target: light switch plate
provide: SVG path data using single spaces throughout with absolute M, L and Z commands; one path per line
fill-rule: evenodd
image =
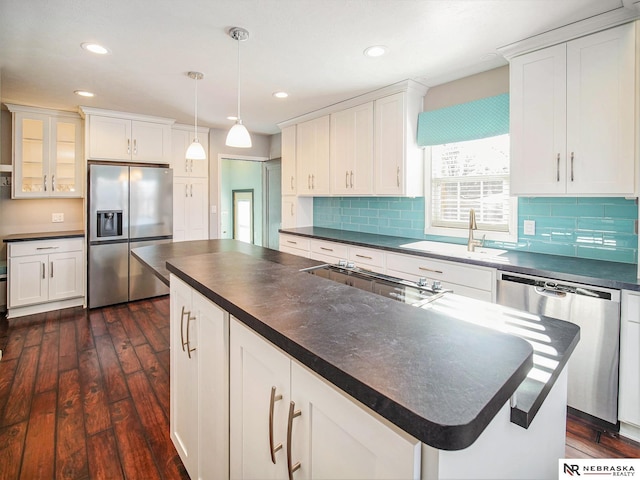
M 52 213 L 52 221 L 53 223 L 57 223 L 64 222 L 64 213 Z
M 533 220 L 525 220 L 524 223 L 524 234 L 527 235 L 535 235 L 535 221 Z

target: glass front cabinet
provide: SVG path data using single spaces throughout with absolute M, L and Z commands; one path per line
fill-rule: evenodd
M 12 114 L 13 128 L 13 178 L 12 198 L 29 198 L 52 197 L 79 198 L 83 197 L 82 156 L 82 121 L 79 115 L 72 112 L 50 110 L 6 104 Z

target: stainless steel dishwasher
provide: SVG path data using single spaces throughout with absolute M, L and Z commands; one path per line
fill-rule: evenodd
M 618 378 L 620 314 L 620 291 L 525 275 L 502 272 L 498 272 L 497 303 L 529 312 L 567 321 L 580 326 L 580 340 L 568 364 L 568 406 L 614 425 L 617 423 Z

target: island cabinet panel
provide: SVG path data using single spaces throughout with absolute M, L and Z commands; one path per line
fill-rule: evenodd
M 640 294 L 636 292 L 623 291 L 621 298 L 620 358 L 619 420 L 634 427 L 633 431 L 625 432 L 627 436 L 640 441 L 640 347 Z
M 230 449 L 231 478 L 254 479 L 381 479 L 420 479 L 421 444 L 415 439 L 391 425 L 295 361 L 241 323 L 232 319 L 230 333 L 230 370 L 231 374 L 230 393 L 231 442 Z
M 516 57 L 510 63 L 511 195 L 633 195 L 635 191 L 635 132 L 636 66 L 635 25 L 631 23 Z
M 172 274 L 170 282 L 171 326 L 171 346 L 170 427 L 172 440 L 191 478 L 228 478 L 228 397 L 224 392 L 228 391 L 228 358 L 229 318 L 228 314 Z

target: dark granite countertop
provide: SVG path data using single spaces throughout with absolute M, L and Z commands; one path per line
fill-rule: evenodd
M 347 231 L 318 227 L 301 227 L 289 229 L 280 229 L 281 233 L 332 241 L 402 253 L 470 264 L 493 267 L 501 271 L 519 273 L 610 288 L 640 291 L 640 281 L 638 277 L 637 265 L 623 263 L 526 252 L 510 250 L 500 256 L 500 262 L 490 259 L 465 258 L 424 252 L 418 250 L 400 247 L 400 245 L 420 241 L 415 239 Z
M 437 448 L 452 450 L 464 448 L 473 442 L 513 393 L 517 391 L 517 406 L 511 410 L 512 422 L 528 427 L 578 340 L 578 328 L 568 323 L 544 318 L 539 319 L 553 334 L 551 342 L 558 353 L 556 371 L 546 372 L 552 378 L 545 384 L 526 377 L 532 365 L 531 346 L 521 339 L 454 318 L 449 309 L 421 309 L 298 271 L 320 262 L 229 240 L 210 240 L 168 244 L 134 249 L 133 254 L 152 269 L 166 282 L 171 271 L 227 311 L 329 381 L 420 440 Z
M 13 234 L 3 238 L 3 242 L 6 243 L 28 241 L 45 240 L 71 238 L 84 237 L 85 235 L 84 231 L 80 230 L 74 230 L 72 231 L 44 232 L 31 233 L 17 234 Z

